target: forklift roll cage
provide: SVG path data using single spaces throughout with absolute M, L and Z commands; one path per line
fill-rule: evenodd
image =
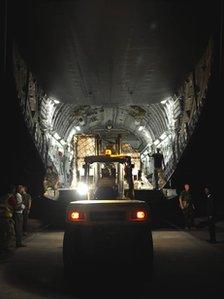
M 98 155 L 94 156 L 86 156 L 84 159 L 85 165 L 84 163 L 85 176 L 85 180 L 88 184 L 88 181 L 90 165 L 94 163 L 115 163 L 126 164 L 126 171 L 127 179 L 129 187 L 128 191 L 126 196 L 132 199 L 134 199 L 134 187 L 132 173 L 132 167 L 131 158 L 130 156 L 120 155 Z

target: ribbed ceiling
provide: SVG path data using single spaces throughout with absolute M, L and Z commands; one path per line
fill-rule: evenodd
M 91 106 L 78 106 L 66 104 L 59 104 L 55 110 L 52 127 L 62 138 L 66 139 L 73 128 L 80 125 L 81 133 L 101 134 L 101 138 L 114 140 L 120 132 L 122 139 L 140 150 L 149 142 L 159 137 L 167 128 L 167 117 L 163 105 L 159 104 L 153 104 L 149 106 L 125 106 L 113 107 Z M 139 130 L 140 126 L 145 129 Z
M 101 105 L 105 106 L 118 105 L 146 105 L 160 102 L 163 98 L 171 95 L 180 84 L 187 73 L 198 59 L 208 39 L 214 18 L 214 14 L 209 1 L 175 1 L 117 0 L 38 1 L 24 0 L 12 6 L 14 14 L 15 36 L 34 73 L 48 94 L 57 98 L 62 102 L 77 105 Z M 157 130 L 157 123 L 152 123 L 152 131 Z M 150 109 L 158 110 L 157 105 Z

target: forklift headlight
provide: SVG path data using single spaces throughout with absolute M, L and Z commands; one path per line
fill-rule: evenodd
M 83 182 L 79 182 L 77 185 L 77 189 L 76 189 L 80 196 L 81 195 L 86 195 L 88 193 L 89 189 L 87 184 Z

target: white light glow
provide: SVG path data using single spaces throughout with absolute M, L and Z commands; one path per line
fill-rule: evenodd
M 151 137 L 150 133 L 146 130 L 144 130 L 144 133 L 147 139 L 151 141 Z
M 51 138 L 51 145 L 54 146 L 57 144 L 56 140 L 53 138 Z
M 83 182 L 79 182 L 77 185 L 77 188 L 76 189 L 80 196 L 81 195 L 86 195 L 88 193 L 89 189 L 87 184 Z
M 164 105 L 165 103 L 166 105 L 167 100 L 165 99 L 166 100 L 162 100 L 160 103 Z
M 145 127 L 141 126 L 138 128 L 138 131 L 142 131 L 144 128 Z
M 59 141 L 61 142 L 60 143 L 64 146 L 66 143 L 63 139 Z
M 77 131 L 81 131 L 81 130 L 80 126 L 76 126 L 75 128 Z
M 60 140 L 61 138 L 57 133 L 56 131 L 53 136 L 56 140 Z
M 59 104 L 61 102 L 53 97 L 50 97 L 49 100 L 54 104 Z
M 53 121 L 52 121 L 55 109 L 55 105 L 54 107 L 53 101 L 48 98 L 47 100 L 46 107 L 46 117 L 45 124 L 47 128 L 51 130 L 53 127 Z
M 175 126 L 174 111 L 174 102 L 172 98 L 170 98 L 166 105 L 166 112 L 168 120 L 168 126 L 170 130 L 173 130 Z
M 61 102 L 55 99 L 53 100 L 54 104 L 59 104 Z
M 164 140 L 167 136 L 166 132 L 164 132 L 160 137 L 161 140 Z
M 166 102 L 168 102 L 173 99 L 172 98 L 172 97 L 168 97 L 166 98 L 160 102 L 160 103 L 164 105 L 168 103 Z
M 154 144 L 157 145 L 161 142 L 157 139 L 157 140 L 154 141 Z
M 76 133 L 76 129 L 73 128 L 70 132 L 68 136 L 67 140 L 69 143 L 72 139 L 72 138 Z

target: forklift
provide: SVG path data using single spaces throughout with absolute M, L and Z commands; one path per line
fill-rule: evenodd
M 66 223 L 63 241 L 63 259 L 65 274 L 69 274 L 69 276 L 75 276 L 85 265 L 91 265 L 92 261 L 97 261 L 102 264 L 111 261 L 119 265 L 120 268 L 129 266 L 136 267 L 138 271 L 145 270 L 152 274 L 153 266 L 153 242 L 151 230 L 151 218 L 149 205 L 144 201 L 135 199 L 132 171 L 133 166 L 131 162 L 131 157 L 120 154 L 112 154 L 110 150 L 106 150 L 104 154 L 85 157 L 85 161 L 84 168 L 85 172 L 84 179 L 77 187 L 83 198 L 69 203 L 66 212 Z M 90 175 L 90 171 L 93 166 L 97 174 L 95 181 Z M 104 177 L 104 173 L 108 174 Z

